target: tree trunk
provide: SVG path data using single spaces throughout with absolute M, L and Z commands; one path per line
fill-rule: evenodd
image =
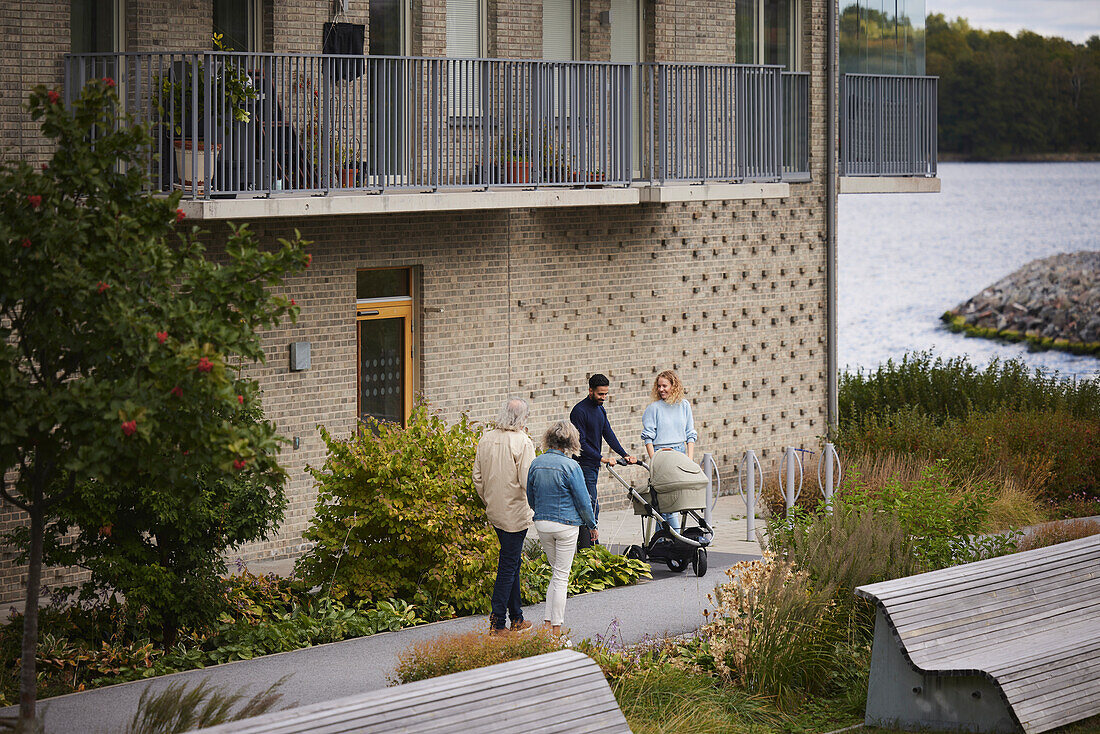
M 44 527 L 44 511 L 39 501 L 30 507 L 30 546 L 22 646 L 20 704 L 19 719 L 20 731 L 27 732 L 36 731 L 36 695 L 37 691 L 36 668 L 36 651 L 38 636 L 38 603 L 40 593 Z

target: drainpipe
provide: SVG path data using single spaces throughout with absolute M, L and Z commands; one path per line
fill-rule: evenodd
M 827 24 L 826 95 L 827 151 L 826 208 L 826 313 L 827 333 L 826 337 L 827 405 L 826 421 L 829 439 L 835 434 L 838 418 L 837 312 L 837 152 L 837 38 L 836 0 L 828 0 Z

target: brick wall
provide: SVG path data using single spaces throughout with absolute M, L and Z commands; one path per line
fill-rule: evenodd
M 745 449 L 754 448 L 769 471 L 783 445 L 815 446 L 824 422 L 824 213 L 812 184 L 795 186 L 788 199 L 635 206 L 288 220 L 253 224 L 267 239 L 286 235 L 295 227 L 312 242 L 313 267 L 284 287 L 303 309 L 298 323 L 265 335 L 269 363 L 248 372 L 263 385 L 265 408 L 285 436 L 300 436 L 301 449 L 283 454 L 290 477 L 288 515 L 280 538 L 245 549 L 247 560 L 294 552 L 311 515 L 315 494 L 304 466 L 321 464 L 325 451 L 314 427 L 320 422 L 336 436 L 348 436 L 355 423 L 356 355 L 354 308 L 356 268 L 418 267 L 421 299 L 416 309 L 420 389 L 451 420 L 464 411 L 477 420 L 491 420 L 505 396 L 518 394 L 531 402 L 530 431 L 536 436 L 586 394 L 587 375 L 600 370 L 612 379 L 613 397 L 608 406 L 614 428 L 630 451 L 641 453 L 640 421 L 656 372 L 676 368 L 688 388 L 700 437 L 698 451 L 712 451 L 727 477 Z M 289 373 L 286 345 L 301 340 L 311 341 L 313 365 L 309 372 Z M 611 484 L 603 485 L 609 507 L 622 500 Z

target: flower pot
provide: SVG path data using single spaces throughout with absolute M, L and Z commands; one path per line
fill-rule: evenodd
M 359 169 L 356 167 L 349 167 L 341 170 L 341 183 L 343 188 L 355 188 L 360 185 L 359 178 Z
M 504 164 L 505 183 L 530 183 L 530 175 L 531 163 L 528 161 L 509 161 Z
M 197 186 L 198 191 L 205 191 L 205 164 L 206 148 L 204 140 L 195 141 L 191 139 L 175 139 L 173 143 L 177 174 L 184 189 L 190 189 Z M 221 151 L 221 144 L 213 145 L 213 161 L 211 169 Z

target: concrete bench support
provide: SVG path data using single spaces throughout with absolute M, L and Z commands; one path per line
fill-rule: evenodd
M 877 611 L 866 716 L 867 725 L 917 730 L 924 729 L 976 732 L 1043 732 L 1100 714 L 1100 535 L 1063 544 L 858 588 L 856 594 L 876 602 Z
M 630 734 L 629 727 L 599 667 L 588 656 L 569 650 L 556 652 L 380 690 L 336 700 L 267 714 L 202 730 L 206 734 L 278 734 L 354 732 L 358 734 L 396 734 L 422 732 L 437 734 L 471 734 L 483 732 L 526 734 L 535 731 L 550 734 Z

